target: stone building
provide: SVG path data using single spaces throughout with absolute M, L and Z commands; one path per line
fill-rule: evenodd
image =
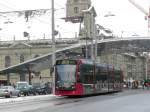
M 148 58 L 146 64 L 147 62 L 147 77 L 146 75 L 147 79 L 150 79 L 150 56 L 146 57 Z
M 49 53 L 52 51 L 51 47 L 51 40 L 41 39 L 43 40 L 39 40 L 23 41 L 25 40 L 18 41 L 14 41 L 0 42 L 0 51 L 1 49 L 0 56 L 0 69 L 2 69 L 9 66 L 18 64 L 24 61 Z M 97 57 L 98 61 L 102 63 L 104 63 L 113 64 L 116 68 L 121 69 L 124 71 L 124 79 L 127 80 L 141 80 L 145 78 L 145 74 L 146 68 L 145 66 L 146 60 L 144 56 L 136 55 L 132 53 L 128 54 L 129 53 L 117 54 L 110 54 L 106 53 L 108 54 L 101 54 L 101 56 Z M 52 77 L 50 74 L 50 70 L 48 69 L 49 70 L 44 70 L 39 73 L 35 74 L 32 74 L 32 83 L 41 83 L 50 82 L 52 81 Z M 6 83 L 8 78 L 9 80 L 10 78 L 10 83 L 16 83 L 16 81 L 20 81 L 20 80 L 24 81 L 24 80 L 28 81 L 29 77 L 28 74 L 9 74 L 8 77 L 5 73 L 5 75 L 0 75 L 0 83 L 4 82 Z M 66 47 L 78 42 L 78 40 L 76 39 L 67 40 L 63 39 L 64 40 L 56 40 L 56 49 L 58 49 Z
M 52 41 L 47 39 L 38 39 L 40 40 L 35 40 L 27 41 L 29 40 L 11 41 L 1 41 L 0 44 L 0 69 L 2 69 L 10 66 L 15 65 L 30 59 L 52 52 Z M 29 77 L 28 74 L 15 74 L 11 73 L 13 74 L 6 75 L 8 74 L 0 75 L 0 83 L 7 83 L 7 79 L 9 80 L 11 84 L 14 83 L 16 83 L 16 81 L 28 81 Z M 35 74 L 32 74 L 32 83 L 41 83 L 50 82 L 52 78 L 51 78 L 52 76 L 50 74 L 50 70 L 44 70 L 39 73 Z M 56 50 L 62 48 L 66 47 L 78 42 L 78 40 L 76 39 L 58 39 L 60 40 L 56 40 Z
M 146 65 L 145 67 L 146 60 L 144 56 L 133 54 L 135 53 L 124 53 L 120 54 L 104 54 L 99 57 L 99 61 L 103 63 L 106 63 L 114 65 L 116 68 L 121 69 L 123 70 L 124 80 L 128 81 L 129 80 L 141 80 L 145 79 L 145 77 L 146 69 L 145 71 Z
M 75 20 L 81 17 L 83 17 L 83 12 L 81 11 L 85 10 L 89 9 L 89 8 L 91 5 L 91 0 L 67 0 L 66 7 L 66 18 L 68 21 L 72 21 L 73 23 L 73 19 L 75 23 L 77 21 Z

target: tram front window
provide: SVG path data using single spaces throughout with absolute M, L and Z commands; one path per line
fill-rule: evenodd
M 76 76 L 75 78 L 76 69 L 76 65 L 57 65 L 56 68 L 56 86 L 58 87 L 65 88 L 69 88 L 73 86 L 75 82 Z

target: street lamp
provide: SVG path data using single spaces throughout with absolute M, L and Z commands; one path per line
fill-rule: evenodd
M 95 61 L 95 58 L 93 52 L 93 47 L 94 49 L 93 44 L 93 38 L 94 40 L 96 35 L 94 34 L 96 33 L 95 30 L 96 29 L 95 26 L 96 28 L 95 23 L 95 18 L 97 15 L 95 10 L 94 7 L 90 7 L 89 9 L 85 10 L 82 11 L 84 15 L 84 23 L 86 30 L 85 34 L 86 32 L 86 40 L 88 36 L 89 37 L 91 41 L 91 59 Z M 87 53 L 87 40 L 86 42 L 86 55 Z
M 148 68 L 148 57 L 149 57 L 148 53 L 144 53 L 145 59 L 145 80 L 149 79 L 148 78 L 148 72 L 147 74 Z
M 145 71 L 146 69 L 145 73 L 146 71 L 145 78 L 147 81 L 148 77 L 148 72 L 147 74 L 148 70 L 148 53 L 146 53 L 146 58 L 145 56 L 146 60 L 145 65 Z
M 54 18 L 55 20 L 54 15 L 54 10 L 55 12 L 54 7 L 54 0 L 51 0 L 51 11 L 52 9 L 51 15 L 52 13 L 51 18 L 51 23 L 52 21 L 51 25 L 52 24 L 51 28 L 52 36 L 52 53 L 53 51 L 52 56 L 52 66 L 56 65 L 55 64 L 55 59 L 56 61 L 55 56 L 55 23 Z M 54 68 L 53 75 L 53 94 L 55 94 L 55 70 Z
M 106 17 L 114 16 L 116 15 L 111 13 L 111 12 L 107 12 L 109 13 L 103 16 Z

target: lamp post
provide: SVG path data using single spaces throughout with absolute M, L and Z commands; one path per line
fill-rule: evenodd
M 149 79 L 148 78 L 148 72 L 147 74 L 148 70 L 148 57 L 149 57 L 148 53 L 144 53 L 145 61 L 145 80 Z
M 145 59 L 146 57 L 145 66 L 145 78 L 147 81 L 148 77 L 148 72 L 147 74 L 148 68 L 148 54 L 146 53 Z
M 114 16 L 116 15 L 111 13 L 111 12 L 107 12 L 109 13 L 103 16 L 106 17 Z
M 51 22 L 52 26 L 51 25 L 52 38 L 52 49 L 53 53 L 52 58 L 53 59 L 52 62 L 53 66 L 55 63 L 55 36 L 54 31 L 55 27 L 54 29 L 55 25 L 54 20 L 54 0 L 51 0 L 51 5 L 52 9 L 51 7 L 52 13 L 51 18 L 52 22 L 51 20 L 52 24 Z
M 86 32 L 85 31 L 86 35 L 86 59 L 87 57 L 87 39 L 91 40 L 91 59 L 94 60 L 95 60 L 94 56 L 93 52 L 94 54 L 93 50 L 94 52 L 93 48 L 94 48 L 93 40 L 95 39 L 95 18 L 97 15 L 95 10 L 94 7 L 90 7 L 89 9 L 85 10 L 82 11 L 84 16 L 83 20 L 84 18 L 84 24 Z
M 54 0 L 51 0 L 51 11 L 52 9 L 51 16 L 51 21 L 52 27 L 51 25 L 52 39 L 52 53 L 53 51 L 52 56 L 52 66 L 54 66 L 56 58 L 55 60 L 55 33 L 54 35 L 55 27 L 54 14 Z M 52 75 L 53 75 L 52 79 L 53 77 L 53 94 L 55 94 L 55 68 Z

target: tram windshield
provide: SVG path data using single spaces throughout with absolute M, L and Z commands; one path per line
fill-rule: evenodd
M 66 82 L 72 83 L 76 82 L 75 81 L 76 65 L 57 65 L 56 68 L 56 70 L 57 82 L 61 82 L 61 83 L 63 82 L 68 83 Z

